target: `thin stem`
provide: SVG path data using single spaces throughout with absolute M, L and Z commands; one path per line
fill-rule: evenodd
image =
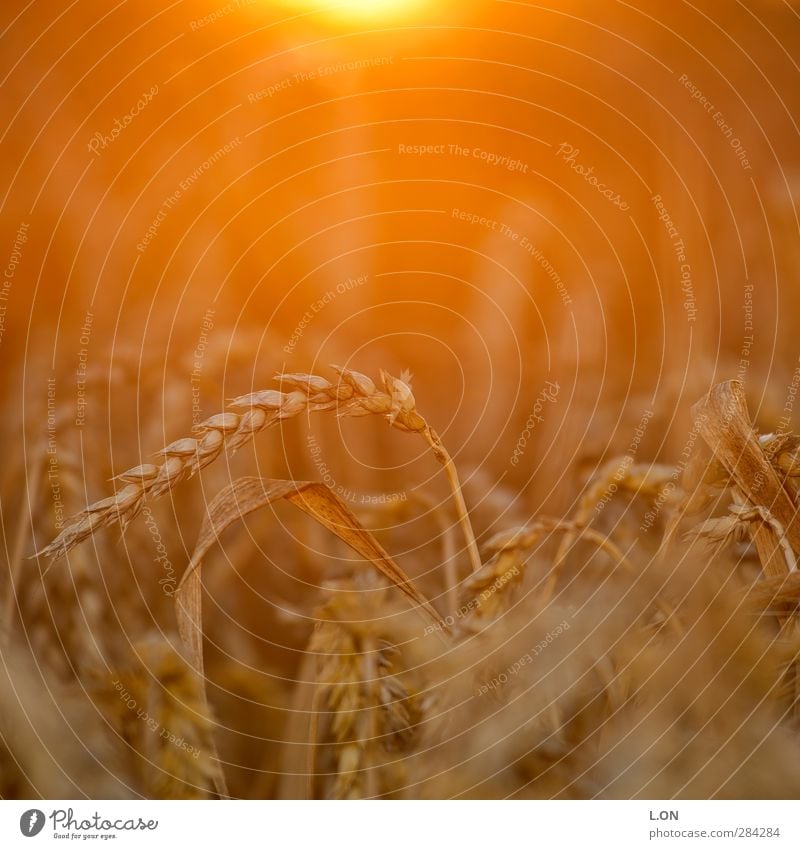
M 456 557 L 456 545 L 453 533 L 453 527 L 446 513 L 438 509 L 434 500 L 422 492 L 412 492 L 412 498 L 430 512 L 439 527 L 441 537 L 442 559 L 446 597 L 450 614 L 455 618 L 459 607 L 459 578 Z
M 471 563 L 472 571 L 476 572 L 481 568 L 482 564 L 477 545 L 462 492 L 460 483 L 455 465 L 437 433 L 428 426 L 422 433 L 437 458 L 445 469 L 453 496 L 459 521 L 465 538 L 467 550 Z
M 451 615 L 456 618 L 459 604 L 458 587 L 458 576 L 456 560 L 456 546 L 452 534 L 452 527 L 445 525 L 443 517 L 440 523 L 442 537 L 442 546 L 443 566 L 446 589 L 446 594 Z

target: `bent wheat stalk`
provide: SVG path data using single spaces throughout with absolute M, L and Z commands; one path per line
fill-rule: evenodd
M 800 550 L 800 513 L 790 494 L 784 486 L 755 432 L 741 381 L 729 380 L 715 386 L 692 410 L 699 432 L 716 460 L 721 463 L 733 481 L 734 514 L 740 521 L 745 521 L 761 561 L 763 574 L 769 579 L 784 578 L 796 570 L 796 558 Z M 789 614 L 778 617 L 782 627 L 791 638 L 800 633 L 800 623 L 795 616 Z M 791 670 L 795 715 L 800 714 L 800 669 L 795 665 Z
M 112 496 L 93 503 L 68 521 L 59 535 L 33 556 L 51 556 L 58 559 L 98 529 L 118 523 L 124 528 L 141 510 L 146 499 L 161 497 L 179 483 L 211 463 L 226 450 L 235 451 L 267 427 L 305 412 L 335 411 L 341 416 L 382 415 L 394 427 L 403 431 L 422 435 L 445 470 L 452 492 L 473 571 L 477 571 L 482 565 L 455 467 L 439 436 L 418 412 L 411 388 L 407 382 L 381 371 L 382 391 L 366 375 L 333 365 L 340 378 L 334 383 L 320 376 L 305 374 L 285 374 L 277 377 L 291 391 L 262 390 L 232 399 L 229 412 L 215 415 L 195 427 L 198 437 L 186 437 L 171 443 L 159 452 L 163 459 L 160 464 L 141 464 L 115 477 L 125 485 Z
M 486 544 L 487 550 L 493 552 L 495 557 L 483 570 L 488 572 L 489 567 L 501 555 L 514 552 L 521 553 L 532 549 L 540 540 L 556 533 L 563 533 L 568 540 L 571 548 L 577 542 L 584 540 L 595 545 L 597 549 L 606 553 L 631 575 L 636 575 L 638 571 L 623 551 L 606 535 L 589 527 L 579 520 L 560 520 L 547 517 L 541 517 L 533 524 L 501 532 L 493 536 Z M 565 561 L 566 553 L 551 569 L 542 599 L 543 603 L 549 602 L 552 597 L 558 576 L 557 568 Z M 675 627 L 674 611 L 662 597 L 656 597 L 653 601 L 664 617 L 664 621 Z

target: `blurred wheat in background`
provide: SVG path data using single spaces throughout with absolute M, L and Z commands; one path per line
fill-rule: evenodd
M 800 10 L 789 0 L 744 3 L 556 0 L 535 5 L 504 0 L 316 3 L 299 0 L 53 3 L 40 0 L 0 8 L 0 94 L 3 98 L 0 323 L 3 464 L 0 487 L 0 796 L 4 798 L 782 798 L 799 796 L 800 480 L 798 255 Z

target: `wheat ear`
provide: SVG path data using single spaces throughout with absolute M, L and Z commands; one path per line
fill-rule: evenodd
M 235 451 L 267 427 L 305 412 L 328 411 L 334 410 L 341 416 L 382 415 L 394 427 L 402 431 L 421 434 L 446 472 L 458 513 L 473 571 L 481 567 L 480 558 L 455 467 L 439 436 L 418 412 L 413 394 L 408 383 L 381 371 L 382 390 L 367 376 L 351 370 L 333 366 L 340 378 L 335 384 L 320 376 L 305 374 L 287 374 L 277 376 L 282 383 L 291 387 L 291 391 L 264 390 L 237 397 L 229 405 L 229 411 L 215 415 L 195 427 L 196 437 L 186 437 L 173 442 L 158 453 L 164 458 L 160 464 L 143 464 L 126 471 L 115 478 L 125 484 L 116 494 L 92 504 L 70 519 L 59 535 L 34 556 L 61 557 L 99 528 L 119 523 L 123 527 L 142 510 L 146 498 L 158 498 L 212 462 L 226 450 Z

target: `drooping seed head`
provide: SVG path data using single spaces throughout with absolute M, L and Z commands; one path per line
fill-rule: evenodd
M 231 432 L 237 429 L 239 422 L 239 416 L 231 411 L 214 415 L 197 425 L 194 429 L 199 432 L 216 431 Z
M 203 457 L 209 456 L 218 453 L 222 448 L 224 441 L 224 436 L 221 430 L 212 429 L 208 431 L 203 437 L 198 444 L 197 449 L 198 454 Z
M 158 465 L 147 463 L 149 464 L 143 464 L 127 470 L 114 478 L 127 483 L 132 483 L 141 482 L 154 479 L 158 475 L 159 469 Z
M 280 419 L 290 418 L 302 412 L 307 406 L 307 398 L 304 392 L 300 390 L 296 390 L 283 396 L 284 402 L 279 412 L 278 417 Z
M 390 375 L 382 370 L 381 377 L 387 393 L 391 396 L 394 407 L 403 412 L 407 412 L 415 409 L 416 405 L 415 399 L 410 386 L 403 381 Z
M 171 443 L 160 451 L 158 454 L 170 457 L 187 457 L 193 455 L 197 450 L 197 440 L 190 437 L 185 437 Z
M 361 396 L 370 396 L 375 394 L 377 390 L 374 382 L 367 376 L 358 372 L 338 366 L 334 365 L 332 367 L 340 376 L 342 382 L 351 387 Z
M 110 496 L 87 507 L 85 513 L 97 513 L 97 514 L 116 511 L 124 512 L 137 502 L 142 496 L 143 491 L 141 486 L 136 483 L 130 483 L 117 492 L 114 496 Z
M 252 408 L 252 409 L 240 416 L 239 426 L 236 432 L 227 438 L 226 444 L 231 451 L 235 451 L 251 439 L 253 435 L 268 425 L 268 415 L 266 411 L 257 407 Z
M 161 467 L 156 482 L 160 482 L 169 483 L 180 476 L 183 473 L 185 465 L 183 460 L 179 457 L 171 455 Z
M 333 388 L 333 384 L 326 379 L 319 376 L 299 373 L 292 373 L 290 374 L 277 374 L 275 378 L 283 384 L 287 384 L 303 392 L 308 396 L 312 396 L 319 393 L 327 393 Z
M 284 393 L 274 390 L 263 390 L 236 397 L 230 401 L 229 407 L 248 410 L 254 408 L 260 408 L 266 410 L 277 410 L 281 408 L 284 402 L 285 397 Z

